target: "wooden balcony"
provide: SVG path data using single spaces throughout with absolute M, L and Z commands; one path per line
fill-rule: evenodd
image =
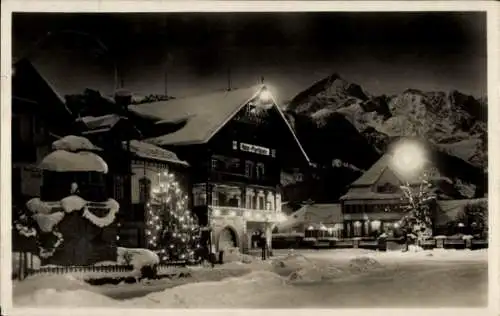
M 246 221 L 257 222 L 276 222 L 280 221 L 282 216 L 281 212 L 274 210 L 268 210 L 250 209 L 238 207 L 220 206 L 211 206 L 211 218 L 237 217 L 244 217 Z

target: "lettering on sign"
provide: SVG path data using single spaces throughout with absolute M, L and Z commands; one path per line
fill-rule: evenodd
M 243 143 L 240 143 L 240 150 L 243 151 L 257 154 L 262 155 L 269 156 L 270 154 L 270 149 L 268 148 L 263 147 L 255 145 Z

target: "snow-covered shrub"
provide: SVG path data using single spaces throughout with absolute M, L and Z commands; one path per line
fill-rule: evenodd
M 134 269 L 134 273 L 138 276 L 140 276 L 142 272 L 147 270 L 143 270 L 144 267 L 149 267 L 155 269 L 158 264 L 159 264 L 160 260 L 157 254 L 152 251 L 147 249 L 135 248 L 129 248 L 117 247 L 117 263 L 121 265 L 132 265 Z
M 408 252 L 420 252 L 425 250 L 420 246 L 416 245 L 415 245 L 408 245 Z

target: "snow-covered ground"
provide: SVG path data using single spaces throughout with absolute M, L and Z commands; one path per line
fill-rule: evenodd
M 14 285 L 14 303 L 16 307 L 41 306 L 49 307 L 58 306 L 72 307 L 77 306 L 110 307 L 189 308 L 239 307 L 243 308 L 354 307 L 405 307 L 410 306 L 433 307 L 478 307 L 487 305 L 487 250 L 469 251 L 440 250 L 416 252 L 377 252 L 365 250 L 303 250 L 290 254 L 286 251 L 279 251 L 273 260 L 264 261 L 256 260 L 249 264 L 234 262 L 213 268 L 199 267 L 187 269 L 191 277 L 171 280 L 167 279 L 130 284 L 91 286 L 74 278 L 56 276 L 50 277 L 42 276 L 29 278 Z

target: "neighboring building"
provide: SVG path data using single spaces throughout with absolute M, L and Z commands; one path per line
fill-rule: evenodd
M 375 236 L 393 227 L 402 217 L 400 206 L 404 203 L 403 196 L 403 192 L 400 187 L 405 183 L 402 179 L 404 179 L 391 165 L 391 154 L 384 154 L 376 163 L 351 185 L 347 193 L 341 197 L 341 201 L 344 224 L 344 237 Z M 432 190 L 437 196 L 439 200 L 448 200 L 461 197 L 453 187 L 452 181 L 449 179 L 440 175 L 438 170 L 429 164 L 426 168 L 428 175 L 428 181 L 433 184 Z M 408 184 L 417 192 L 422 181 L 415 181 Z
M 309 161 L 307 156 L 281 111 L 264 85 L 255 87 L 216 92 L 200 96 L 139 105 L 129 107 L 130 111 L 149 117 L 156 117 L 163 122 L 173 122 L 184 121 L 183 127 L 172 133 L 162 136 L 148 139 L 147 142 L 175 151 L 180 158 L 187 161 L 191 166 L 193 210 L 197 215 L 202 225 L 207 225 L 211 232 L 205 237 L 205 241 L 210 243 L 214 251 L 236 247 L 245 252 L 251 245 L 251 237 L 255 231 L 265 232 L 269 246 L 271 239 L 271 230 L 281 211 L 281 190 L 280 181 L 282 169 L 293 170 L 293 168 L 309 168 Z
M 488 221 L 487 223 L 488 213 L 488 203 L 487 198 L 481 198 L 477 199 L 472 199 L 450 200 L 437 201 L 434 223 L 434 231 L 435 235 L 445 235 L 460 232 L 463 230 L 462 226 L 469 230 L 469 233 L 476 233 L 478 232 L 483 233 L 487 231 Z M 485 222 L 475 222 L 479 218 L 467 218 L 466 209 L 470 206 L 480 207 L 484 215 L 479 216 Z
M 343 217 L 341 205 L 337 203 L 338 204 L 309 204 L 305 205 L 295 212 L 288 216 L 288 220 L 278 224 L 278 233 L 300 233 L 304 234 L 308 231 L 320 231 L 322 230 L 328 232 L 331 237 L 341 238 L 344 227 L 343 222 Z
M 190 187 L 189 180 L 189 164 L 179 159 L 175 153 L 146 142 L 133 139 L 128 141 L 124 139 L 141 136 L 141 132 L 135 126 L 137 118 L 130 120 L 126 117 L 114 114 L 95 117 L 84 117 L 79 120 L 79 125 L 82 135 L 88 138 L 104 150 L 103 155 L 108 162 L 110 170 L 106 189 L 113 198 L 119 202 L 121 210 L 118 217 L 117 227 L 119 239 L 117 243 L 121 246 L 135 248 L 150 248 L 147 232 L 151 225 L 157 225 L 146 208 L 152 191 L 156 190 L 167 175 L 171 175 L 180 184 L 180 188 L 185 192 L 189 192 Z
M 70 133 L 72 120 L 70 111 L 65 105 L 64 100 L 28 59 L 21 59 L 13 65 L 12 90 L 12 117 L 11 121 L 12 149 L 12 201 L 14 207 L 22 206 L 30 198 L 40 195 L 40 189 L 42 185 L 42 173 L 37 167 L 40 162 L 51 150 L 51 143 L 60 137 Z

